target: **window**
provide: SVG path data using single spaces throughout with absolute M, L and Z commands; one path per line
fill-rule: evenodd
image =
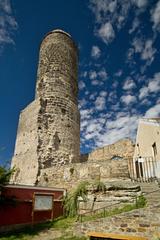
M 154 142 L 152 146 L 153 152 L 154 157 L 156 157 L 157 153 L 157 149 L 156 142 Z

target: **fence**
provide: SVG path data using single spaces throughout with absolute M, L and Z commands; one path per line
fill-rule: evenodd
M 128 164 L 129 171 L 130 177 L 133 180 L 143 182 L 148 182 L 155 181 L 155 179 L 160 178 L 160 161 L 155 159 L 152 157 L 135 157 L 137 158 L 129 159 Z

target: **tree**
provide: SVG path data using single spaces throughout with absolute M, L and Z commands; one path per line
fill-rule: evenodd
M 8 183 L 9 183 L 10 178 L 13 173 L 14 173 L 15 169 L 14 168 L 12 169 L 5 169 L 4 167 L 0 166 L 0 192 L 2 188 L 2 187 Z

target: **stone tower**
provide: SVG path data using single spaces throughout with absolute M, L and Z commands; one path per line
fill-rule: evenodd
M 14 156 L 12 160 L 12 167 L 16 166 L 17 170 L 12 179 L 12 182 L 24 184 L 36 184 L 42 170 L 58 165 L 62 165 L 79 161 L 80 137 L 80 119 L 77 102 L 78 86 L 77 78 L 78 66 L 77 48 L 70 35 L 62 30 L 54 30 L 46 35 L 41 44 L 37 77 L 36 92 L 35 100 L 30 104 L 21 112 L 19 122 Z

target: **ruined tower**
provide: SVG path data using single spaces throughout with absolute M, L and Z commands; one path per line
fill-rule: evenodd
M 12 179 L 15 183 L 28 184 L 35 184 L 42 169 L 48 168 L 59 165 L 62 165 L 79 161 L 80 135 L 80 120 L 77 102 L 78 86 L 77 76 L 78 68 L 77 48 L 70 35 L 62 30 L 54 30 L 46 35 L 41 44 L 39 58 L 36 88 L 35 100 L 30 104 L 21 112 L 19 122 L 14 156 L 12 160 L 12 166 L 16 166 L 17 170 Z

